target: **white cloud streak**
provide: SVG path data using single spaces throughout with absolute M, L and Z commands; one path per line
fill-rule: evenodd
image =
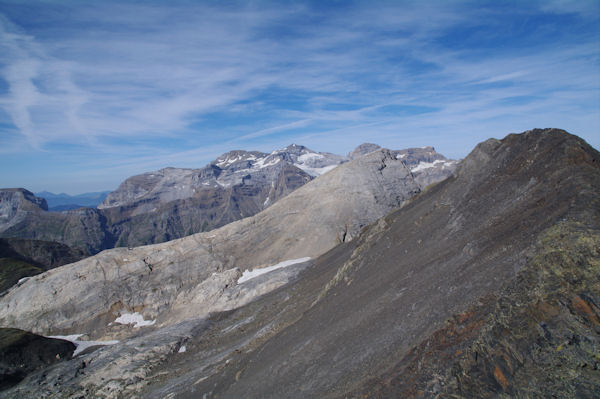
M 10 127 L 1 134 L 5 153 L 21 147 L 23 138 L 37 151 L 49 151 L 66 144 L 94 156 L 94 164 L 109 163 L 127 177 L 126 169 L 159 168 L 174 162 L 181 166 L 199 166 L 218 155 L 215 151 L 237 148 L 257 148 L 306 139 L 314 149 L 343 153 L 366 139 L 397 148 L 427 139 L 452 156 L 463 156 L 477 140 L 521 129 L 556 125 L 591 138 L 600 122 L 600 84 L 598 43 L 592 39 L 577 44 L 568 41 L 532 48 L 474 50 L 442 43 L 449 31 L 498 24 L 497 15 L 485 8 L 469 7 L 465 2 L 385 2 L 372 7 L 365 3 L 333 10 L 316 9 L 303 5 L 252 4 L 229 6 L 194 3 L 158 4 L 102 2 L 66 3 L 70 17 L 65 23 L 55 15 L 62 12 L 41 1 L 39 17 L 26 26 L 19 26 L 0 11 L 0 75 L 8 88 L 0 93 L 0 123 Z M 528 12 L 573 13 L 589 19 L 590 4 L 555 1 L 529 5 Z M 468 138 L 455 140 L 461 134 Z

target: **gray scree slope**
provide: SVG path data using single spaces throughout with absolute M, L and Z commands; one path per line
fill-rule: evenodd
M 600 293 L 596 277 L 600 266 L 600 154 L 580 139 L 557 129 L 531 131 L 479 144 L 451 177 L 415 198 L 408 205 L 373 224 L 356 240 L 334 248 L 302 273 L 299 280 L 234 311 L 212 317 L 208 326 L 186 341 L 188 352 L 172 356 L 156 371 L 156 379 L 141 393 L 146 397 L 207 398 L 354 397 L 472 397 L 518 396 L 548 397 L 557 392 L 564 397 L 594 397 L 599 390 L 600 379 L 592 366 L 600 345 L 597 303 Z M 574 239 L 575 249 L 564 246 Z

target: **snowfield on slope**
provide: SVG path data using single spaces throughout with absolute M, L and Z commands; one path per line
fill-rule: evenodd
M 150 326 L 155 324 L 156 320 L 144 320 L 143 316 L 136 312 L 134 313 L 124 313 L 113 322 L 120 324 L 134 324 L 133 328 L 139 328 L 145 326 Z
M 74 357 L 76 356 L 88 348 L 95 346 L 115 345 L 120 342 L 118 340 L 102 341 L 79 341 L 78 339 L 85 334 L 74 334 L 70 335 L 61 336 L 63 335 L 52 336 L 48 336 L 47 338 L 60 339 L 68 341 L 73 343 L 76 347 L 76 348 L 72 356 Z
M 245 270 L 240 278 L 238 279 L 237 284 L 240 284 L 244 282 L 259 276 L 277 269 L 289 266 L 300 263 L 303 263 L 311 259 L 310 257 L 304 257 L 302 258 L 283 261 L 277 264 L 268 267 L 251 270 Z

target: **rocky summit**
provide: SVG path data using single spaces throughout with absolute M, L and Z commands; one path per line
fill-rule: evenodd
M 268 154 L 255 151 L 250 152 L 238 150 L 225 153 L 202 169 L 187 169 L 169 168 L 132 177 L 126 180 L 99 205 L 99 209 L 128 206 L 133 215 L 152 211 L 156 206 L 176 200 L 180 200 L 192 197 L 198 192 L 208 189 L 224 189 L 239 185 L 254 186 L 265 191 L 266 196 L 258 205 L 265 208 L 280 197 L 296 189 L 295 185 L 283 190 L 275 185 L 284 171 L 298 175 L 298 187 L 313 177 L 318 176 L 332 169 L 344 161 L 343 157 L 327 153 L 319 153 L 302 146 L 293 144 L 285 148 Z M 291 176 L 287 176 L 286 182 L 294 180 Z
M 159 244 L 133 248 L 116 248 L 36 276 L 14 286 L 0 300 L 0 327 L 18 329 L 73 342 L 77 349 L 53 364 L 24 371 L 17 384 L 0 393 L 1 397 L 271 398 L 502 397 L 595 397 L 600 390 L 597 356 L 600 350 L 600 251 L 600 154 L 580 139 L 559 129 L 542 129 L 486 141 L 478 145 L 444 181 L 424 187 L 417 180 L 419 171 L 451 169 L 454 163 L 436 155 L 431 147 L 399 151 L 375 149 L 314 179 L 257 214 L 206 232 Z M 429 155 L 428 161 L 410 161 Z

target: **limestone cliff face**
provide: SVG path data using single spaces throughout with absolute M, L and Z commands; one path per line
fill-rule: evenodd
M 197 321 L 214 312 L 235 309 L 297 278 L 298 273 L 311 263 L 304 261 L 293 266 L 238 284 L 242 271 L 272 265 L 284 260 L 303 258 L 315 258 L 338 244 L 356 236 L 361 228 L 402 204 L 420 190 L 409 170 L 387 150 L 381 150 L 343 165 L 305 185 L 255 216 L 243 219 L 207 233 L 202 233 L 164 243 L 130 249 L 116 248 L 72 264 L 48 271 L 12 288 L 0 301 L 0 326 L 13 326 L 43 334 L 86 334 L 87 339 L 118 340 L 124 342 L 93 355 L 92 368 L 99 367 L 96 374 L 85 373 L 93 379 L 81 383 L 99 387 L 104 385 L 102 379 L 118 380 L 118 393 L 128 384 L 130 389 L 137 389 L 135 384 L 125 383 L 134 375 L 144 375 L 162 356 L 155 357 L 158 352 L 167 354 L 180 345 L 181 338 L 197 328 Z M 140 329 L 117 322 L 120 316 L 135 313 L 151 325 Z M 151 342 L 152 352 L 145 351 L 135 337 L 144 333 L 144 342 Z
M 4 213 L 10 215 L 0 228 L 0 237 L 9 238 L 18 238 L 58 242 L 88 254 L 94 254 L 106 248 L 114 246 L 115 239 L 107 225 L 107 218 L 100 210 L 89 208 L 83 208 L 61 212 L 48 212 L 41 208 L 32 206 L 30 203 L 16 202 L 17 209 L 13 213 Z M 0 190 L 0 195 L 7 192 L 5 190 Z
M 133 204 L 101 209 L 102 213 L 106 215 L 110 226 L 110 231 L 116 240 L 114 246 L 135 246 L 163 242 L 199 232 L 212 230 L 242 218 L 254 215 L 310 180 L 310 176 L 306 174 L 292 165 L 283 164 L 267 178 L 263 176 L 261 183 L 255 182 L 250 175 L 241 183 L 228 186 L 205 186 L 196 190 L 192 196 L 165 202 L 157 196 L 155 200 L 146 199 L 135 201 Z
M 132 215 L 148 212 L 154 208 L 172 201 L 192 198 L 204 190 L 215 189 L 225 189 L 242 185 L 255 187 L 257 192 L 263 194 L 256 200 L 261 206 L 269 196 L 269 188 L 278 181 L 280 176 L 285 172 L 288 176 L 293 174 L 300 177 L 300 185 L 325 172 L 328 167 L 332 168 L 343 162 L 344 158 L 333 154 L 315 152 L 303 146 L 291 145 L 280 150 L 275 151 L 270 154 L 253 151 L 234 150 L 224 154 L 203 168 L 195 169 L 167 168 L 128 178 L 99 205 L 99 209 L 118 207 L 136 208 Z M 275 202 L 277 198 L 273 196 L 270 201 Z
M 202 169 L 187 169 L 169 168 L 147 173 L 129 178 L 98 207 L 109 217 L 112 233 L 116 240 L 115 246 L 131 246 L 162 242 L 199 232 L 211 230 L 260 212 L 317 176 L 328 171 L 343 162 L 344 158 L 333 154 L 316 152 L 300 145 L 292 145 L 269 154 L 260 152 L 235 150 L 224 154 Z
M 17 224 L 23 220 L 28 212 L 48 211 L 47 202 L 42 198 L 37 197 L 29 191 L 21 188 L 17 188 L 15 189 L 0 189 L 0 231 L 3 231 Z
M 443 180 L 447 178 L 453 174 L 458 164 L 458 161 L 448 159 L 441 154 L 437 153 L 434 148 L 430 146 L 425 147 L 404 149 L 405 150 L 394 151 L 395 156 L 402 161 L 410 169 L 419 185 L 423 188 Z
M 253 266 L 284 260 L 308 256 L 313 257 L 323 253 L 339 243 L 348 241 L 357 236 L 362 228 L 391 210 L 397 208 L 421 190 L 415 181 L 409 169 L 388 150 L 381 150 L 340 166 L 300 188 L 275 204 L 266 211 L 249 218 L 232 223 L 213 233 L 222 238 L 222 243 L 227 243 L 231 238 L 244 237 L 243 244 L 221 246 L 222 252 L 233 254 Z

